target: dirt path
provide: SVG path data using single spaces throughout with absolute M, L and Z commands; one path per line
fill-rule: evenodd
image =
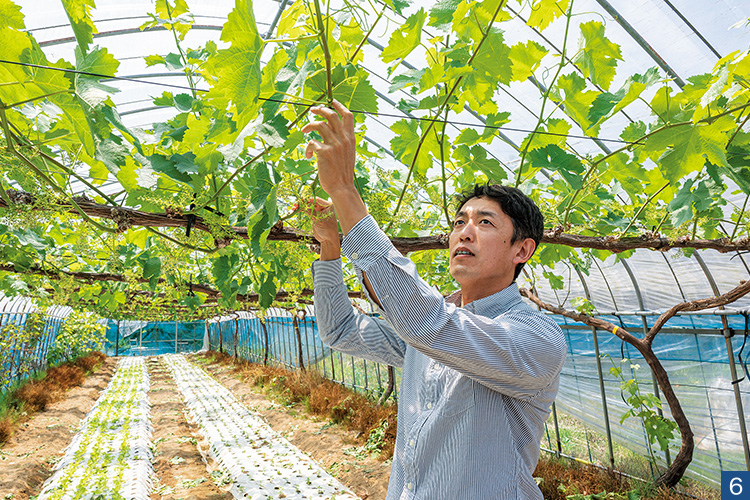
M 264 396 L 259 394 L 251 387 L 238 379 L 231 367 L 214 364 L 208 365 L 197 363 L 227 388 L 241 401 L 251 409 L 261 414 L 273 429 L 281 434 L 297 447 L 314 458 L 325 469 L 364 500 L 385 500 L 391 462 L 383 462 L 363 456 L 357 452 L 354 433 L 337 426 L 330 426 L 329 422 L 306 415 L 303 409 L 298 407 L 284 407 L 270 401 Z
M 154 486 L 151 495 L 151 500 L 170 499 L 182 499 L 221 500 L 234 498 L 228 491 L 228 486 L 218 487 L 214 480 L 221 484 L 221 475 L 215 472 L 212 477 L 207 468 L 207 463 L 199 450 L 207 448 L 199 442 L 201 438 L 197 426 L 188 423 L 184 412 L 185 406 L 172 378 L 158 358 L 152 356 L 147 362 L 150 378 L 149 398 L 151 405 L 151 419 L 153 428 L 152 441 L 152 448 L 154 452 L 153 466 L 155 471 Z
M 82 386 L 71 389 L 61 400 L 51 404 L 47 410 L 39 413 L 18 428 L 13 436 L 0 450 L 0 497 L 16 500 L 26 500 L 30 497 L 39 493 L 45 480 L 52 475 L 56 463 L 62 457 L 63 451 L 70 443 L 85 415 L 90 411 L 102 390 L 106 388 L 115 370 L 117 359 L 108 358 L 98 370 L 86 379 Z

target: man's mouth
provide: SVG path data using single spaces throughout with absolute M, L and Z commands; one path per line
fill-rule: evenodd
M 467 250 L 457 250 L 454 255 L 455 257 L 462 256 L 472 256 L 475 255 L 471 252 Z

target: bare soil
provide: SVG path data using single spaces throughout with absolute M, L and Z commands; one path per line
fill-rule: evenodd
M 0 449 L 0 498 L 18 500 L 25 500 L 41 491 L 41 487 L 45 480 L 52 475 L 55 465 L 76 433 L 83 419 L 93 406 L 101 391 L 107 387 L 114 373 L 117 360 L 113 358 L 107 358 L 100 367 L 85 380 L 81 386 L 70 389 L 62 399 L 48 405 L 47 409 L 36 414 L 29 420 L 18 427 L 11 438 Z
M 151 418 L 154 431 L 152 436 L 155 476 L 151 499 L 217 500 L 232 499 L 228 486 L 205 453 L 208 448 L 195 425 L 190 423 L 185 416 L 185 405 L 170 375 L 157 358 L 149 358 Z M 390 470 L 390 461 L 384 462 L 365 456 L 358 451 L 355 433 L 321 419 L 307 416 L 300 406 L 283 406 L 271 401 L 237 378 L 230 366 L 211 364 L 203 367 L 251 409 L 261 414 L 272 428 L 314 459 L 364 500 L 381 500 L 385 498 Z M 111 379 L 117 363 L 117 358 L 107 358 L 101 367 L 88 377 L 82 386 L 71 389 L 64 398 L 50 405 L 21 425 L 0 449 L 0 499 L 27 500 L 40 492 L 44 481 L 52 475 L 55 466 L 83 420 Z
M 168 371 L 157 357 L 150 357 L 147 362 L 150 379 L 149 401 L 151 405 L 153 464 L 155 473 L 154 484 L 151 495 L 152 500 L 170 499 L 221 500 L 233 498 L 227 485 L 221 487 L 214 483 L 208 469 L 208 462 L 201 452 L 209 447 L 201 441 L 198 427 L 186 420 L 184 401 Z

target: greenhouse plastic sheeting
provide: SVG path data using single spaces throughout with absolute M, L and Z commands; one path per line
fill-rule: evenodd
M 107 333 L 106 354 L 126 356 L 133 355 L 154 355 L 181 352 L 194 352 L 202 348 L 205 334 L 205 321 L 183 322 L 166 321 L 162 322 L 130 321 L 121 321 L 107 320 Z
M 718 334 L 672 333 L 659 333 L 654 340 L 653 349 L 669 375 L 672 386 L 687 416 L 695 436 L 695 448 L 693 460 L 686 474 L 718 486 L 722 470 L 745 470 L 745 463 L 736 402 L 729 365 L 726 340 Z M 620 426 L 620 417 L 630 408 L 621 398 L 620 379 L 610 374 L 609 369 L 614 366 L 621 368 L 625 379 L 637 378 L 641 392 L 654 392 L 652 377 L 648 365 L 636 349 L 607 332 L 597 332 L 609 418 L 614 441 L 643 455 L 647 455 L 646 438 L 640 419 L 629 418 Z M 561 378 L 560 389 L 556 402 L 558 410 L 578 418 L 601 434 L 605 434 L 603 405 L 600 389 L 593 334 L 590 330 L 565 330 L 567 339 L 568 356 Z M 738 383 L 745 415 L 750 409 L 750 381 L 746 378 Z M 743 328 L 730 340 L 736 359 L 745 344 L 744 319 Z M 680 446 L 679 431 L 670 446 L 670 457 L 674 458 Z M 750 341 L 744 348 L 743 362 L 750 356 Z M 655 445 L 654 453 L 658 459 L 665 459 L 664 453 Z M 746 374 L 738 361 L 738 378 L 742 379 Z M 668 406 L 662 396 L 665 416 L 671 417 Z M 720 319 L 713 317 L 714 327 L 721 327 Z M 640 367 L 631 369 L 631 363 Z M 709 319 L 701 318 L 707 324 Z

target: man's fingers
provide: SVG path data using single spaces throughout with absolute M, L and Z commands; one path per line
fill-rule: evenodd
M 341 120 L 337 112 L 327 107 L 321 106 L 315 106 L 309 110 L 314 114 L 325 118 L 330 126 L 334 131 L 339 132 L 342 127 Z
M 334 99 L 332 102 L 332 105 L 338 114 L 341 118 L 343 127 L 345 131 L 352 130 L 354 126 L 353 113 L 349 110 L 342 104 L 338 101 Z
M 322 149 L 323 145 L 319 141 L 312 139 L 307 145 L 305 151 L 305 155 L 307 159 L 311 159 L 313 155 Z
M 316 121 L 306 124 L 301 130 L 303 133 L 318 132 L 323 139 L 324 142 L 329 143 L 335 136 L 335 131 L 333 131 L 327 122 L 323 121 Z
M 316 211 L 322 211 L 332 206 L 332 203 L 326 200 L 321 199 L 323 198 L 316 197 L 314 201 L 314 206 Z

